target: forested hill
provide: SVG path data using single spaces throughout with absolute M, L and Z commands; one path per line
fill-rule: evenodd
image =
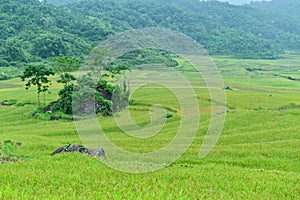
M 48 0 L 47 2 L 57 6 L 59 6 L 64 4 L 73 3 L 81 0 Z
M 227 3 L 213 2 L 200 2 L 196 0 L 158 0 L 154 1 L 144 0 L 68 0 L 60 1 L 59 7 L 56 0 L 41 1 L 35 0 L 1 0 L 0 9 L 0 66 L 9 66 L 13 65 L 20 66 L 27 63 L 41 61 L 61 54 L 78 57 L 83 56 L 94 46 L 111 34 L 129 29 L 153 26 L 169 28 L 187 34 L 201 44 L 212 54 L 229 55 L 240 58 L 275 58 L 285 50 L 300 50 L 300 29 L 298 20 L 266 12 L 259 9 L 241 6 L 234 6 Z M 49 3 L 56 3 L 56 7 Z
M 0 66 L 5 66 L 18 65 L 31 62 L 35 62 L 62 54 L 70 56 L 81 56 L 91 48 L 92 43 L 87 39 L 86 39 L 84 30 L 90 30 L 95 29 L 95 24 L 83 18 L 79 18 L 53 6 L 42 3 L 36 0 L 1 0 L 0 9 Z M 98 35 L 98 40 L 102 39 L 109 33 L 105 33 L 101 30 L 97 30 Z
M 201 44 L 213 54 L 228 54 L 240 58 L 274 58 L 284 50 L 300 50 L 300 44 L 294 41 L 299 41 L 300 37 L 300 28 L 297 20 L 291 20 L 289 17 L 281 16 L 252 8 L 240 6 L 234 6 L 227 3 L 223 3 L 214 1 L 208 2 L 201 2 L 197 0 L 153 0 L 124 0 L 104 1 L 86 0 L 62 6 L 73 14 L 78 13 L 86 17 L 95 17 L 109 23 L 115 31 L 120 31 L 130 28 L 138 28 L 150 26 L 159 26 L 168 28 L 185 33 L 190 36 Z
M 267 1 L 257 2 L 252 2 L 248 5 L 251 7 L 260 9 L 265 11 L 277 13 L 278 15 L 278 13 L 289 16 L 293 18 L 297 18 L 300 19 L 300 1 L 298 0 L 272 0 L 271 2 Z

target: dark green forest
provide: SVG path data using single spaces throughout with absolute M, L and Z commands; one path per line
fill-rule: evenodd
M 215 1 L 203 2 L 196 0 L 146 0 L 83 0 L 66 0 L 62 1 L 52 0 L 43 1 L 33 0 L 1 0 L 0 9 L 0 67 L 13 66 L 19 68 L 34 62 L 46 62 L 57 56 L 62 55 L 82 59 L 101 41 L 115 33 L 135 28 L 152 27 L 163 27 L 187 34 L 202 45 L 212 55 L 227 55 L 237 58 L 264 59 L 276 59 L 286 51 L 300 51 L 300 17 L 289 16 L 299 8 L 300 2 L 292 0 L 284 1 L 284 6 L 280 6 L 278 0 L 266 3 L 252 3 L 246 6 L 236 6 Z M 272 5 L 274 9 L 266 9 L 266 5 Z M 288 9 L 292 7 L 292 12 Z
M 300 19 L 300 5 L 299 0 L 272 0 L 271 2 L 267 1 L 256 2 L 252 2 L 247 6 L 251 7 L 266 11 L 279 14 L 286 15 L 287 15 L 292 18 L 296 18 Z

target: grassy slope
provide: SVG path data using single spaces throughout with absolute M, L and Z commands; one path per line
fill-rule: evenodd
M 155 172 L 144 174 L 131 174 L 113 170 L 102 163 L 90 157 L 78 154 L 67 154 L 50 157 L 49 154 L 58 147 L 68 142 L 80 143 L 74 123 L 65 121 L 46 121 L 30 118 L 30 112 L 35 109 L 36 105 L 15 106 L 9 107 L 0 106 L 0 141 L 8 139 L 24 142 L 19 151 L 23 154 L 28 156 L 29 160 L 13 164 L 0 164 L 0 199 L 27 199 L 35 197 L 39 199 L 122 199 L 126 198 L 133 199 L 173 198 L 180 199 L 194 198 L 229 199 L 297 199 L 300 195 L 300 146 L 300 127 L 299 120 L 300 110 L 299 81 L 293 81 L 283 78 L 259 74 L 246 71 L 243 67 L 261 68 L 268 66 L 269 70 L 278 73 L 287 73 L 297 77 L 300 63 L 299 56 L 288 56 L 278 61 L 236 60 L 220 57 L 214 59 L 222 72 L 225 84 L 233 87 L 234 91 L 227 91 L 227 105 L 229 109 L 236 109 L 236 114 L 228 113 L 223 133 L 217 145 L 206 159 L 200 160 L 197 156 L 209 122 L 209 97 L 206 90 L 197 90 L 197 94 L 202 111 L 201 125 L 195 140 L 187 152 L 171 166 Z M 178 124 L 179 117 L 175 116 L 167 121 L 166 127 L 161 134 L 147 141 L 136 139 L 132 139 L 122 134 L 117 127 L 113 126 L 112 119 L 99 117 L 104 130 L 109 131 L 108 136 L 118 145 L 132 151 L 139 152 L 141 148 L 148 152 L 162 146 L 174 136 L 174 129 Z M 148 109 L 147 103 L 153 103 L 158 102 L 175 110 L 179 108 L 175 97 L 165 89 L 149 86 L 137 92 L 133 97 L 139 104 L 130 107 L 134 120 L 141 125 L 149 123 L 149 119 L 145 109 Z M 9 99 L 35 103 L 35 90 L 25 91 L 18 79 L 0 82 L 0 100 Z M 55 83 L 48 101 L 57 99 L 56 94 L 60 86 Z M 195 78 L 195 74 L 187 73 L 191 79 Z M 166 94 L 165 101 L 161 98 L 161 93 Z M 269 97 L 272 92 L 275 96 Z

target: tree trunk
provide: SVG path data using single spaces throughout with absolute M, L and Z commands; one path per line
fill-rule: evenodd
M 39 108 L 41 108 L 40 97 L 40 92 L 38 92 L 38 104 Z
M 44 91 L 44 104 L 46 107 L 46 96 Z

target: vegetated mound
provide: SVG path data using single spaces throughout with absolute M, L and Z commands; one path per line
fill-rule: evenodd
M 127 107 L 129 100 L 129 90 L 127 87 L 127 83 L 124 81 L 123 85 L 114 85 L 110 84 L 105 80 L 101 79 L 96 83 L 95 90 L 90 84 L 89 86 L 87 82 L 91 83 L 91 79 L 88 77 L 84 77 L 84 79 L 81 79 L 78 84 L 65 85 L 63 89 L 59 93 L 60 98 L 56 101 L 52 102 L 47 106 L 43 109 L 43 113 L 47 113 L 51 114 L 50 120 L 58 120 L 62 118 L 75 120 L 73 115 L 77 115 L 74 117 L 84 116 L 92 114 L 100 114 L 104 116 L 112 115 L 113 112 L 117 112 Z M 60 115 L 63 113 L 64 117 Z M 68 117 L 66 115 L 72 115 Z

